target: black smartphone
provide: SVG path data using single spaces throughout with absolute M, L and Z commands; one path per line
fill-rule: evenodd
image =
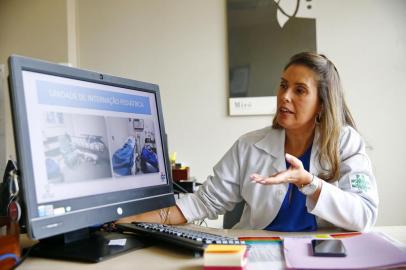
M 333 257 L 345 257 L 346 255 L 346 250 L 344 245 L 342 241 L 338 239 L 314 239 L 311 241 L 313 254 L 314 256 Z

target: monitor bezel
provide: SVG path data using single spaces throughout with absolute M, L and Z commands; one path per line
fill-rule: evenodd
M 167 207 L 175 204 L 174 196 L 171 178 L 171 174 L 165 129 L 163 119 L 162 107 L 158 85 L 119 77 L 83 69 L 75 68 L 40 60 L 12 54 L 9 59 L 9 83 L 10 99 L 17 158 L 22 185 L 22 191 L 26 211 L 23 213 L 26 219 L 28 233 L 32 239 L 40 239 L 111 221 L 128 216 L 156 209 Z M 37 217 L 37 201 L 35 189 L 33 163 L 30 158 L 35 156 L 31 152 L 30 140 L 28 130 L 28 120 L 23 78 L 23 71 L 28 71 L 84 81 L 152 93 L 155 95 L 156 104 L 167 179 L 167 183 L 159 186 L 146 187 L 109 193 L 89 196 L 69 200 L 80 202 L 87 201 L 105 203 L 95 208 L 74 211 L 61 215 L 49 217 Z M 122 198 L 124 194 L 127 200 L 116 202 L 107 202 L 105 198 Z

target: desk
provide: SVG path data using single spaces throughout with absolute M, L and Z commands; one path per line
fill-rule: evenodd
M 18 269 L 40 269 L 44 270 L 51 269 L 56 269 L 60 270 L 69 269 L 84 269 L 88 270 L 97 269 L 152 269 L 157 270 L 162 269 L 169 270 L 173 269 L 188 270 L 201 270 L 203 265 L 203 258 L 193 258 L 191 255 L 176 249 L 172 250 L 158 246 L 155 246 L 130 252 L 99 263 L 94 264 L 71 262 L 29 257 Z M 192 225 L 185 225 L 194 229 L 198 229 L 207 232 L 231 236 L 271 236 L 304 235 L 307 233 L 278 233 L 260 230 L 226 230 L 209 228 Z M 385 226 L 374 228 L 374 231 L 383 232 L 405 244 L 406 244 L 406 226 Z M 332 233 L 332 231 L 320 231 L 320 233 Z

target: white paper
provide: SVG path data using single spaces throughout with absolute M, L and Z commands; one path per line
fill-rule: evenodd
M 274 269 L 278 270 L 281 269 L 285 269 L 284 258 L 282 253 L 281 244 L 254 244 L 249 247 L 247 270 L 265 270 Z

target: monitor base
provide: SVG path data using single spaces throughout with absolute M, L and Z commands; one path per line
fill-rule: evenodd
M 31 249 L 30 256 L 66 260 L 72 261 L 91 262 L 95 263 L 126 252 L 151 246 L 151 241 L 148 241 L 139 236 L 110 232 L 104 232 L 98 231 L 92 233 L 89 238 L 82 239 L 68 243 L 64 243 L 64 241 L 49 239 L 42 240 Z M 125 239 L 125 245 L 109 245 L 111 240 L 116 240 L 119 239 Z

